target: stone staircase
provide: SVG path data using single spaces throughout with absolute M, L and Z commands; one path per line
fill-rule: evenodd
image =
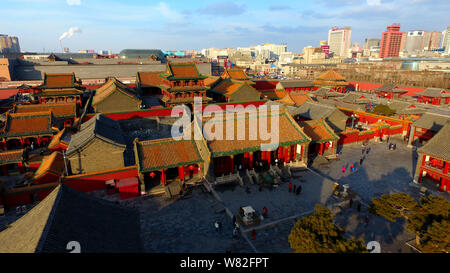
M 236 174 L 223 175 L 215 178 L 214 185 L 219 185 L 233 182 L 237 181 L 238 182 L 240 186 L 244 186 L 243 180 L 240 176 L 239 173 L 234 173 Z

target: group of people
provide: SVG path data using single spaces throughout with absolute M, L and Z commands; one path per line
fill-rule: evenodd
M 362 150 L 362 154 L 359 163 L 359 164 L 361 167 L 363 163 L 367 154 L 369 154 L 371 148 L 369 147 L 364 147 Z M 356 167 L 355 164 L 351 164 L 348 168 L 351 172 L 355 172 L 356 171 Z M 346 172 L 347 168 L 344 164 L 341 169 L 342 171 L 342 173 L 344 173 Z
M 294 185 L 291 183 L 289 183 L 288 188 L 289 192 L 292 192 L 296 194 L 297 195 L 299 195 L 301 193 L 302 189 L 301 185 Z

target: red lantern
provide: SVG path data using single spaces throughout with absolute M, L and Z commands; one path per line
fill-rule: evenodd
M 155 173 L 153 172 L 151 172 L 150 175 L 151 178 L 154 178 L 155 177 Z
M 194 166 L 192 165 L 190 165 L 189 168 L 189 170 L 192 170 L 190 171 L 194 170 Z

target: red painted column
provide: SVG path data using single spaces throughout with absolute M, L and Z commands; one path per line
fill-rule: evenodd
M 184 166 L 179 166 L 178 168 L 179 174 L 179 178 L 183 181 L 185 181 L 184 172 Z
M 234 157 L 232 154 L 230 157 L 230 162 L 229 171 L 232 173 L 234 173 Z
M 284 159 L 287 164 L 289 161 L 289 147 L 284 147 L 284 158 L 286 159 Z
M 323 155 L 323 143 L 324 145 L 323 141 L 321 144 L 320 142 L 320 155 Z
M 292 145 L 294 146 L 290 146 L 292 147 L 292 151 L 293 151 L 291 156 L 291 160 L 295 161 L 296 160 L 297 148 L 297 144 Z
M 163 185 L 164 187 L 166 184 L 166 173 L 165 175 L 164 170 L 161 170 L 161 182 Z
M 267 155 L 267 161 L 270 166 L 271 163 L 271 152 L 270 151 L 266 151 Z
M 249 155 L 249 169 L 253 169 L 253 152 L 250 152 Z
M 302 146 L 300 146 L 301 151 L 300 152 L 300 161 L 304 160 L 303 159 L 303 153 L 304 147 Z
M 448 173 L 448 169 L 449 163 L 450 162 L 444 161 L 444 164 L 443 173 L 446 174 Z

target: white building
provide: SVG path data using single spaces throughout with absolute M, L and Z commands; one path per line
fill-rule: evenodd
M 445 54 L 450 54 L 450 27 L 447 27 L 447 29 L 444 36 L 445 36 L 444 44 L 445 50 Z
M 351 48 L 351 34 L 352 30 L 351 27 L 347 26 L 348 27 L 340 28 L 334 27 L 329 30 L 328 39 L 328 45 L 330 46 L 330 50 L 332 53 L 333 51 L 335 56 L 341 56 L 346 57 L 350 48 Z

